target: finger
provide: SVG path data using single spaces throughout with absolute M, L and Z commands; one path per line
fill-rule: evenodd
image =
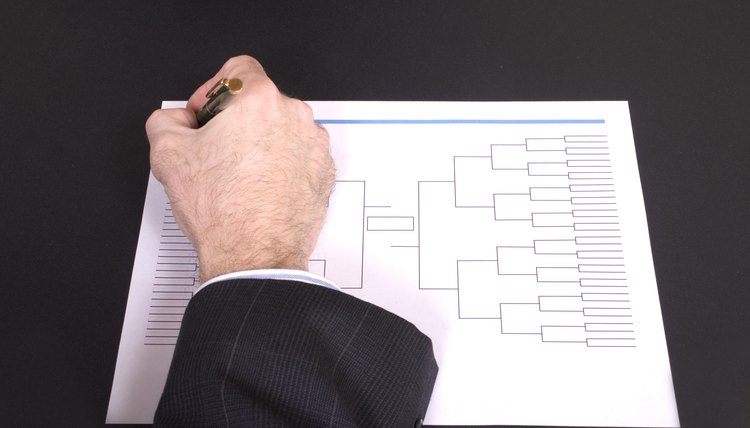
M 321 143 L 323 146 L 327 147 L 329 151 L 331 150 L 330 141 L 330 135 L 328 131 L 323 125 L 318 124 L 314 125 L 316 126 L 318 134 L 318 139 Z
M 145 125 L 147 136 L 151 145 L 157 144 L 164 140 L 166 136 L 173 135 L 178 135 L 191 130 L 197 126 L 197 121 L 194 113 L 187 109 L 179 108 L 173 109 L 162 109 L 154 111 L 147 120 Z
M 266 78 L 267 76 L 261 64 L 255 59 L 246 55 L 230 58 L 212 78 L 207 81 L 202 85 L 193 93 L 188 102 L 188 108 L 194 112 L 198 112 L 206 101 L 206 95 L 217 82 L 224 78 L 240 78 L 243 82 L 243 92 L 246 88 L 253 80 L 260 78 Z

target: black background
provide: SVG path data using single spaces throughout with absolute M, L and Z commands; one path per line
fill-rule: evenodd
M 258 58 L 280 88 L 294 97 L 313 100 L 629 100 L 656 271 L 680 417 L 684 427 L 750 427 L 750 185 L 749 160 L 750 17 L 745 2 L 601 1 L 538 1 L 227 2 L 6 2 L 0 9 L 0 109 L 2 152 L 0 156 L 0 426 L 99 426 L 104 424 L 148 177 L 148 146 L 142 125 L 163 99 L 184 100 L 231 56 L 245 52 Z

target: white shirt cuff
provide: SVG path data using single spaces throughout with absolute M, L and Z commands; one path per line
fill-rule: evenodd
M 335 290 L 341 290 L 335 284 L 326 278 L 306 271 L 287 269 L 260 269 L 258 270 L 251 270 L 228 273 L 213 278 L 203 283 L 195 293 L 214 283 L 227 280 L 238 279 L 271 279 L 297 281 L 315 285 L 318 285 Z

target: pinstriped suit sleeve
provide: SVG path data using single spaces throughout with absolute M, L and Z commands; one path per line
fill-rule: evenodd
M 278 426 L 331 427 L 411 427 L 425 414 L 438 370 L 433 354 L 431 341 L 410 323 L 383 309 L 338 291 L 315 285 L 291 281 L 252 279 L 217 282 L 196 295 L 187 308 L 165 388 L 155 416 L 156 426 L 247 426 L 270 427 Z

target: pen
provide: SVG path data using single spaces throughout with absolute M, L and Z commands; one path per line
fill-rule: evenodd
M 232 96 L 238 94 L 242 89 L 242 80 L 234 78 L 230 79 L 224 78 L 217 82 L 206 94 L 207 101 L 196 115 L 198 124 L 198 127 L 202 127 L 211 119 L 225 108 Z

